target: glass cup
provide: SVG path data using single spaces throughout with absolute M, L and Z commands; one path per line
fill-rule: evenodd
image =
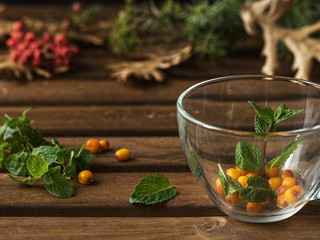
M 315 83 L 287 77 L 259 75 L 249 75 L 247 76 L 229 76 L 209 80 L 196 84 L 182 93 L 177 102 L 177 113 L 179 133 L 184 153 L 190 168 L 197 181 L 217 207 L 226 214 L 240 220 L 250 222 L 271 222 L 283 220 L 293 215 L 301 209 L 309 200 L 320 199 L 320 85 Z M 301 191 L 294 192 L 294 197 L 285 191 L 293 186 L 287 185 L 282 192 L 275 190 L 276 196 L 273 200 L 257 204 L 263 207 L 256 213 L 247 210 L 248 201 L 241 199 L 235 203 L 225 197 L 224 191 L 219 190 L 216 182 L 219 177 L 217 173 L 220 165 L 225 174 L 228 168 L 236 168 L 235 161 L 235 150 L 238 142 L 244 142 L 264 151 L 266 162 L 280 155 L 288 145 L 294 142 L 298 143 L 295 149 L 279 168 L 279 172 L 276 177 L 280 177 L 280 184 L 285 185 L 281 177 L 282 172 L 290 169 L 296 181 L 295 185 L 299 186 Z M 247 101 L 252 101 L 262 107 L 269 107 L 274 111 L 279 105 L 284 104 L 290 109 L 301 110 L 303 111 L 278 124 L 276 132 L 262 133 L 256 133 L 254 120 L 256 112 Z M 235 170 L 243 175 L 248 173 L 237 169 Z M 268 181 L 268 177 L 262 176 Z

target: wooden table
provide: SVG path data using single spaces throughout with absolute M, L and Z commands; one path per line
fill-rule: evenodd
M 320 201 L 312 201 L 294 216 L 284 221 L 267 224 L 256 224 L 241 222 L 227 216 L 217 209 L 201 189 L 192 175 L 183 155 L 178 135 L 176 117 L 176 101 L 180 93 L 190 86 L 203 80 L 219 76 L 238 74 L 258 74 L 263 63 L 258 53 L 250 54 L 240 54 L 214 62 L 191 60 L 166 72 L 168 77 L 166 82 L 161 84 L 142 81 L 138 82 L 131 81 L 124 85 L 118 83 L 110 78 L 110 73 L 103 65 L 119 60 L 106 50 L 97 48 L 82 49 L 75 63 L 72 71 L 49 80 L 37 79 L 31 82 L 2 77 L 0 81 L 0 116 L 6 113 L 12 116 L 17 116 L 30 105 L 37 109 L 28 113 L 28 117 L 35 120 L 34 127 L 39 128 L 47 139 L 55 138 L 65 147 L 78 148 L 89 138 L 108 139 L 111 144 L 111 150 L 97 155 L 90 165 L 96 180 L 93 185 L 87 186 L 74 183 L 74 197 L 66 199 L 60 199 L 49 195 L 41 182 L 27 185 L 14 182 L 4 172 L 0 173 L 0 227 L 1 231 L 0 239 L 272 239 L 320 239 Z M 164 173 L 179 192 L 175 198 L 161 204 L 151 206 L 131 205 L 128 200 L 139 180 L 154 172 Z M 61 8 L 47 6 L 27 9 L 22 7 L 9 8 L 4 14 L 13 18 L 31 11 L 34 16 L 42 16 L 46 11 L 52 14 L 61 14 Z M 114 150 L 123 147 L 129 148 L 132 152 L 132 160 L 127 162 L 117 162 L 114 158 Z M 314 66 L 313 80 L 320 82 L 319 64 Z M 279 71 L 281 75 L 292 75 L 288 63 Z

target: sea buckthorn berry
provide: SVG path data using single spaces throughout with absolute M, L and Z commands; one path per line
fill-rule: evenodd
M 104 139 L 105 140 L 100 140 L 99 143 L 99 149 L 100 151 L 104 151 L 108 150 L 110 145 L 108 141 Z
M 78 179 L 79 183 L 87 185 L 93 183 L 94 179 L 93 173 L 92 172 L 88 170 L 83 170 L 85 171 L 81 171 L 78 175 Z
M 226 175 L 228 175 L 234 179 L 236 180 L 240 177 L 240 173 L 235 169 L 234 168 L 230 168 L 226 170 Z
M 241 201 L 239 197 L 239 194 L 236 192 L 232 193 L 229 197 L 225 197 L 225 200 L 230 204 L 237 204 Z
M 291 177 L 286 177 L 282 180 L 282 184 L 280 185 L 287 186 L 289 188 L 290 188 L 297 184 L 297 182 L 295 178 Z
M 267 174 L 268 178 L 272 178 L 280 176 L 279 175 L 279 169 L 278 167 L 274 167 L 269 170 L 267 166 L 265 166 L 265 173 Z
M 298 200 L 298 195 L 297 191 L 293 188 L 289 188 L 285 193 L 283 196 L 284 196 L 288 204 L 292 204 L 292 203 L 296 202 L 297 198 Z
M 123 148 L 118 150 L 117 150 L 115 154 L 115 157 L 117 161 L 125 161 L 130 159 L 131 153 L 129 149 Z
M 90 153 L 95 154 L 99 152 L 99 141 L 95 139 L 90 139 L 86 142 L 86 146 L 85 149 L 87 149 Z
M 249 178 L 255 176 L 259 176 L 259 173 L 257 172 L 250 172 L 245 175 Z
M 288 205 L 288 204 L 284 195 L 280 195 L 282 196 L 278 196 L 277 201 L 277 205 L 283 208 L 287 207 Z
M 260 202 L 248 202 L 246 206 L 246 209 L 248 213 L 259 213 L 262 209 L 263 204 Z
M 240 176 L 245 176 L 249 171 L 242 169 L 237 166 L 236 165 L 236 169 L 240 174 Z
M 237 180 L 239 181 L 243 188 L 244 187 L 248 184 L 247 183 L 248 177 L 246 176 L 240 176 Z
M 224 190 L 222 185 L 221 182 L 220 178 L 217 178 L 215 182 L 216 191 L 219 193 L 217 194 L 224 195 Z
M 303 188 L 301 186 L 297 185 L 293 186 L 292 188 L 297 191 L 297 196 L 300 197 L 301 196 L 303 192 Z
M 291 170 L 288 169 L 284 171 L 281 173 L 281 179 L 283 179 L 287 177 L 292 177 L 293 179 L 294 176 Z
M 270 178 L 268 181 L 269 185 L 270 188 L 276 190 L 280 187 L 282 182 L 280 177 L 272 177 L 274 178 Z
M 278 187 L 277 191 L 277 195 L 279 196 L 284 195 L 284 194 L 288 188 L 289 187 L 285 186 L 282 185 Z

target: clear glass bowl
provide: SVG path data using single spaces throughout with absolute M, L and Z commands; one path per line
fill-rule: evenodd
M 181 94 L 177 102 L 177 114 L 180 138 L 185 156 L 192 172 L 203 189 L 218 208 L 226 214 L 237 219 L 250 222 L 273 222 L 288 218 L 300 210 L 310 200 L 319 199 L 320 171 L 320 85 L 315 83 L 286 77 L 258 75 L 250 75 L 248 76 L 229 76 L 208 80 L 194 85 Z M 253 214 L 247 212 L 246 207 L 247 202 L 243 200 L 239 203 L 234 205 L 227 202 L 224 196 L 217 192 L 215 182 L 218 177 L 218 163 L 224 171 L 229 168 L 235 168 L 235 149 L 238 142 L 245 142 L 262 149 L 264 139 L 268 138 L 265 154 L 267 161 L 279 155 L 285 147 L 300 137 L 303 139 L 279 171 L 290 168 L 303 190 L 302 196 L 292 204 L 282 208 L 278 206 L 276 201 L 265 204 L 259 213 Z M 270 107 L 274 110 L 281 104 L 286 104 L 287 108 L 304 111 L 280 123 L 276 132 L 265 134 L 259 134 L 255 132 L 254 121 L 255 111 L 248 101 L 253 101 L 259 105 Z

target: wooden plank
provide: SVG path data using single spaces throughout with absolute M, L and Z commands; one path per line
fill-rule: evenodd
M 183 153 L 179 137 L 110 137 L 100 137 L 97 139 L 107 139 L 110 144 L 110 150 L 97 154 L 90 164 L 90 169 L 95 172 L 154 172 L 158 171 L 173 172 L 190 172 L 189 167 Z M 89 138 L 57 138 L 60 144 L 68 148 L 80 148 Z M 115 160 L 114 155 L 115 151 L 124 147 L 131 150 L 131 160 L 126 162 L 119 162 Z
M 177 127 L 176 110 L 176 106 L 158 106 L 146 105 L 144 106 L 61 106 L 39 107 L 35 110 L 28 113 L 28 118 L 35 120 L 34 127 L 40 129 L 44 136 L 98 136 L 109 135 L 124 136 L 135 135 L 139 136 L 146 135 L 160 136 L 167 135 L 178 135 Z M 26 107 L 0 107 L 0 117 L 6 113 L 12 117 L 19 116 Z
M 4 173 L 0 174 L 0 187 L 1 191 L 0 202 L 0 216 L 58 216 L 109 217 L 166 217 L 173 216 L 177 217 L 200 216 L 218 216 L 224 215 L 211 201 L 200 187 L 191 173 L 163 173 L 168 177 L 170 184 L 174 185 L 179 193 L 176 197 L 167 202 L 156 205 L 147 206 L 143 205 L 131 205 L 128 200 L 138 182 L 151 173 L 126 173 L 114 172 L 112 173 L 94 173 L 96 182 L 92 185 L 81 185 L 74 182 L 74 197 L 66 199 L 60 199 L 49 194 L 42 183 L 38 182 L 27 184 L 22 184 L 14 182 Z M 318 210 L 320 206 L 320 200 L 309 202 L 297 215 L 318 215 Z
M 17 240 L 32 239 L 49 239 L 74 240 L 87 238 L 92 239 L 137 239 L 141 240 L 148 239 L 216 239 L 223 239 L 227 240 L 232 239 L 246 240 L 257 239 L 271 239 L 275 237 L 278 239 L 318 239 L 320 231 L 320 216 L 295 216 L 283 221 L 272 223 L 264 224 L 240 222 L 229 217 L 218 216 L 216 217 L 190 217 L 178 218 L 174 217 L 154 218 L 126 218 L 122 217 L 118 218 L 110 218 L 106 217 L 94 218 L 90 217 L 84 218 L 68 218 L 46 217 L 38 218 L 22 217 L 18 218 L 14 217 L 2 218 L 0 222 L 0 227 L 2 236 L 7 239 Z
M 124 85 L 119 83 L 114 80 L 107 79 L 78 79 L 71 75 L 70 78 L 55 79 L 49 80 L 38 80 L 30 82 L 21 81 L 3 80 L 0 81 L 0 105 L 3 106 L 23 106 L 28 105 L 32 106 L 59 105 L 103 105 L 136 104 L 140 105 L 145 104 L 175 104 L 180 94 L 189 87 L 199 82 L 198 80 L 179 81 L 173 80 L 163 84 L 134 84 L 132 83 Z

